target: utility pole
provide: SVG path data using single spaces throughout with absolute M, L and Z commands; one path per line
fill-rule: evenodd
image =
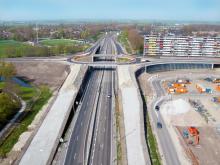
M 36 28 L 35 26 L 36 34 L 36 43 L 38 44 L 39 41 L 38 36 L 38 27 L 36 22 Z

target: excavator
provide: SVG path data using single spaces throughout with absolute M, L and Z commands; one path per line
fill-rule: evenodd
M 186 129 L 184 130 L 183 131 L 183 137 L 189 139 L 188 142 L 189 144 L 198 145 L 199 143 L 199 132 L 197 128 L 195 127 L 187 127 L 187 131 Z M 194 143 L 190 138 L 190 137 L 194 137 Z

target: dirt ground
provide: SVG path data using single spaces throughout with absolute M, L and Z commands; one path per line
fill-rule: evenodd
M 198 127 L 198 129 L 200 133 L 200 144 L 197 146 L 195 146 L 188 144 L 187 140 L 182 138 L 181 139 L 183 145 L 182 145 L 185 149 L 186 153 L 191 159 L 193 163 L 193 164 L 198 165 L 196 164 L 203 165 L 219 165 L 220 163 L 220 158 L 219 160 L 220 154 L 220 145 L 219 141 L 220 139 L 220 135 L 216 134 L 216 132 L 215 128 L 205 126 L 207 127 Z M 179 131 L 179 135 L 181 136 L 183 129 L 187 129 L 184 127 L 181 127 L 177 128 Z
M 199 100 L 203 104 L 210 116 L 210 117 L 215 119 L 215 122 L 210 122 L 206 123 L 202 117 L 200 116 L 199 112 L 194 111 L 194 113 L 198 113 L 194 117 L 190 115 L 190 118 L 193 119 L 198 120 L 204 124 L 198 125 L 198 129 L 200 134 L 200 144 L 196 146 L 191 145 L 183 138 L 182 133 L 183 129 L 186 129 L 188 125 L 187 124 L 187 120 L 182 119 L 181 117 L 176 119 L 178 123 L 182 121 L 186 124 L 185 126 L 180 126 L 174 125 L 171 127 L 169 127 L 169 132 L 175 132 L 176 135 L 172 134 L 175 141 L 178 142 L 193 165 L 220 165 L 220 133 L 216 129 L 220 122 L 220 104 L 212 103 L 211 98 L 215 95 L 220 95 L 220 93 L 215 90 L 215 85 L 207 82 L 201 79 L 193 81 L 193 84 L 187 86 L 190 92 L 191 93 L 184 94 L 172 95 L 172 99 L 182 98 L 186 99 L 194 99 Z M 205 71 L 197 70 L 190 71 L 186 70 L 187 71 L 176 71 L 156 73 L 161 77 L 185 78 L 184 77 L 193 79 L 194 75 L 198 76 L 198 75 L 206 73 L 207 77 L 212 74 L 219 75 L 219 71 L 213 71 L 209 70 Z M 147 81 L 148 78 L 154 74 L 142 74 L 140 77 L 142 87 L 145 91 L 145 95 L 147 96 L 148 100 L 152 100 L 152 90 Z M 205 86 L 208 85 L 214 89 L 214 93 L 212 94 L 204 94 L 201 96 L 196 89 L 195 86 L 196 83 L 204 83 Z M 167 82 L 163 83 L 164 87 Z
M 18 76 L 24 77 L 26 79 L 37 85 L 47 85 L 53 90 L 54 90 L 60 87 L 65 79 L 68 73 L 68 68 L 70 68 L 66 65 L 61 63 L 36 61 L 32 62 L 25 62 L 13 63 L 15 64 Z

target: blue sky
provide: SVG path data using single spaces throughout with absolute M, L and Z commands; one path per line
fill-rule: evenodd
M 183 20 L 210 21 L 220 21 L 220 0 L 0 0 L 0 20 L 46 20 L 69 19 L 135 19 L 158 20 Z

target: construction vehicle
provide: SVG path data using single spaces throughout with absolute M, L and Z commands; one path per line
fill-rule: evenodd
M 183 83 L 172 83 L 172 86 L 175 88 L 185 87 L 185 84 Z
M 196 87 L 199 92 L 199 93 L 203 93 L 206 92 L 205 86 L 204 88 L 201 84 L 196 84 Z
M 184 87 L 180 88 L 176 88 L 175 91 L 177 93 L 187 93 L 189 91 Z
M 181 87 L 173 88 L 175 87 L 171 87 L 169 88 L 168 89 L 168 93 L 187 93 L 188 91 L 186 87 Z
M 199 143 L 199 132 L 197 128 L 195 127 L 188 127 L 186 131 L 186 129 L 184 130 L 183 131 L 183 137 L 187 139 L 189 144 L 196 145 L 200 144 Z M 190 139 L 193 138 L 194 138 L 194 143 L 193 140 Z
M 216 88 L 216 90 L 220 92 L 220 85 L 217 85 Z
M 171 87 L 169 88 L 168 89 L 168 93 L 175 93 L 175 88 Z

